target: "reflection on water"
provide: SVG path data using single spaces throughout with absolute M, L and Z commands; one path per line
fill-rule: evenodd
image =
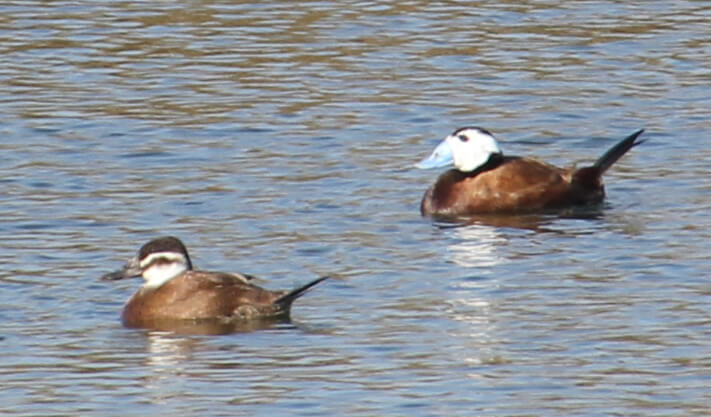
M 566 233 L 554 224 L 562 219 L 571 220 L 593 220 L 600 219 L 603 214 L 602 207 L 598 205 L 593 206 L 577 207 L 546 214 L 491 214 L 470 216 L 459 219 L 462 223 L 437 223 L 439 227 L 449 231 L 453 243 L 448 244 L 448 258 L 456 264 L 463 267 L 473 267 L 486 268 L 506 263 L 507 259 L 500 253 L 499 248 L 506 245 L 508 239 L 512 236 L 518 236 L 533 233 Z
M 190 367 L 190 362 L 193 358 L 193 351 L 200 342 L 194 339 L 184 338 L 156 331 L 146 333 L 147 352 L 145 365 L 148 369 L 146 377 L 140 381 L 146 400 L 153 404 L 167 404 L 175 401 L 176 386 L 184 385 L 187 371 Z
M 232 333 L 246 333 L 261 330 L 266 330 L 277 327 L 289 326 L 291 322 L 289 317 L 275 317 L 250 320 L 225 321 L 217 320 L 153 320 L 141 322 L 141 328 L 143 328 L 175 334 L 194 335 L 224 335 Z
M 155 381 L 159 381 L 164 378 L 181 373 L 181 363 L 185 362 L 191 358 L 194 346 L 199 342 L 194 339 L 176 336 L 166 332 L 156 331 L 146 332 L 147 354 L 147 365 L 153 369 L 156 376 Z M 162 375 L 166 373 L 170 375 Z
M 469 279 L 457 283 L 452 298 L 448 303 L 449 307 L 447 312 L 452 319 L 466 324 L 457 335 L 466 353 L 462 360 L 469 365 L 479 365 L 497 360 L 498 354 L 494 314 L 495 310 L 486 295 L 496 285 L 496 281 Z M 482 375 L 469 375 L 473 377 L 482 377 Z
M 194 346 L 197 342 L 196 339 L 177 336 L 169 332 L 153 330 L 145 332 L 147 345 L 147 352 L 151 354 L 147 358 L 151 366 L 174 365 L 189 358 Z
M 455 238 L 452 243 L 447 246 L 448 250 L 448 258 L 455 263 L 464 267 L 492 267 L 507 261 L 497 252 L 497 246 L 505 242 L 505 238 L 500 234 L 496 228 L 484 225 L 476 224 L 461 226 L 453 228 L 452 233 Z

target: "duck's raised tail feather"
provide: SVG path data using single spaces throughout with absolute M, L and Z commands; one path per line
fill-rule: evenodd
M 295 300 L 303 295 L 310 289 L 314 286 L 325 280 L 329 278 L 328 276 L 324 276 L 316 279 L 304 285 L 293 290 L 279 298 L 274 303 L 283 307 L 287 309 Z
M 615 145 L 611 148 L 596 161 L 593 166 L 597 171 L 600 176 L 609 168 L 621 157 L 633 147 L 644 142 L 644 140 L 637 140 L 638 136 L 644 132 L 644 129 L 640 129 Z

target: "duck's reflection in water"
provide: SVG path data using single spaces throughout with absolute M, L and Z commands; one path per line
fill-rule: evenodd
M 451 319 L 458 323 L 451 331 L 459 342 L 451 347 L 453 360 L 464 361 L 465 366 L 477 366 L 490 360 L 496 349 L 495 336 L 496 332 L 491 303 L 488 295 L 492 286 L 497 286 L 497 281 L 485 277 L 493 267 L 507 262 L 506 258 L 500 254 L 501 247 L 507 244 L 505 235 L 499 228 L 477 222 L 470 223 L 438 223 L 437 226 L 444 228 L 449 236 L 446 256 L 448 260 L 459 266 L 472 270 L 473 275 L 467 272 L 467 276 L 449 282 L 449 292 L 446 312 Z
M 200 338 L 187 337 L 169 332 L 150 330 L 147 334 L 147 341 L 145 361 L 146 375 L 141 381 L 148 403 L 166 405 L 172 403 L 180 394 L 195 351 L 200 349 L 202 342 Z
M 454 327 L 453 334 L 462 345 L 454 347 L 456 354 L 455 360 L 461 360 L 472 369 L 469 378 L 487 378 L 478 372 L 481 364 L 504 364 L 511 361 L 505 348 L 508 336 L 502 335 L 499 325 L 510 312 L 502 309 L 501 305 L 509 295 L 501 294 L 500 289 L 509 285 L 506 280 L 511 269 L 517 270 L 515 265 L 510 267 L 506 264 L 517 262 L 520 257 L 515 255 L 519 249 L 517 240 L 522 240 L 524 249 L 529 246 L 528 240 L 540 233 L 570 234 L 566 227 L 570 219 L 593 220 L 588 226 L 595 226 L 595 221 L 603 216 L 599 207 L 586 207 L 554 213 L 515 215 L 487 215 L 471 217 L 457 223 L 437 223 L 447 234 L 447 259 L 465 269 L 462 276 L 451 281 L 449 287 L 447 315 L 459 324 Z M 579 233 L 579 227 L 573 233 Z
M 223 335 L 235 333 L 244 333 L 261 330 L 272 329 L 270 328 L 292 325 L 289 316 L 278 316 L 276 317 L 269 317 L 247 320 L 239 320 L 227 321 L 216 319 L 188 320 L 144 320 L 139 327 L 150 329 L 154 331 L 182 335 Z
M 453 242 L 447 245 L 447 258 L 458 265 L 465 267 L 491 267 L 507 261 L 497 253 L 498 247 L 505 244 L 506 240 L 497 228 L 480 224 L 473 224 L 461 225 L 439 226 L 441 227 L 450 227 Z
M 197 358 L 202 357 L 206 351 L 214 349 L 212 337 L 203 337 L 208 334 L 212 336 L 253 332 L 263 330 L 271 330 L 292 329 L 296 327 L 288 318 L 269 320 L 251 320 L 234 323 L 221 323 L 217 321 L 166 321 L 154 323 L 150 330 L 146 330 L 146 348 L 144 365 L 146 369 L 146 377 L 141 380 L 150 403 L 164 405 L 179 403 L 185 395 L 185 385 L 188 380 L 209 380 L 210 376 L 196 371 Z
M 559 219 L 564 219 L 568 218 L 577 219 L 596 219 L 602 216 L 602 208 L 597 205 L 592 206 L 580 207 L 541 213 L 513 214 L 489 214 L 475 215 L 463 217 L 444 217 L 438 218 L 435 224 L 442 228 L 446 228 L 467 229 L 471 226 L 487 227 L 495 229 L 507 229 L 526 230 L 536 232 L 543 232 L 550 231 L 549 226 Z

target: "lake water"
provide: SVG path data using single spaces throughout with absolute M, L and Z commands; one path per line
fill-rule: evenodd
M 343 2 L 135 1 L 11 1 L 0 4 L 0 233 L 0 414 L 8 416 L 208 416 L 708 416 L 711 412 L 711 220 L 709 120 L 711 105 L 711 7 L 704 1 Z M 464 125 L 480 125 L 496 133 L 506 154 L 532 155 L 560 165 L 591 162 L 615 142 L 642 127 L 647 138 L 606 174 L 608 199 L 597 213 L 479 219 L 468 226 L 437 225 L 419 215 L 419 199 L 439 173 L 411 169 L 445 135 Z M 169 234 L 183 238 L 199 268 L 245 272 L 263 277 L 266 288 L 290 288 L 321 275 L 334 276 L 295 303 L 292 323 L 220 336 L 190 335 L 122 328 L 118 318 L 123 304 L 141 281 L 101 282 L 99 276 L 118 267 L 150 238 Z

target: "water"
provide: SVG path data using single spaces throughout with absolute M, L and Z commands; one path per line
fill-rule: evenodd
M 0 6 L 0 108 L 1 115 L 0 274 L 0 412 L 9 416 L 207 415 L 608 416 L 707 416 L 711 411 L 711 318 L 708 249 L 711 244 L 708 127 L 711 104 L 711 12 L 705 2 L 418 2 L 108 2 L 9 2 Z M 411 169 L 443 136 L 463 125 L 481 125 L 495 132 L 508 154 L 533 155 L 560 165 L 592 161 L 617 140 L 644 126 L 647 142 L 633 150 L 606 174 L 608 197 L 603 211 L 584 216 L 529 216 L 481 219 L 470 226 L 442 227 L 418 216 L 419 199 L 438 173 Z M 200 268 L 240 271 L 262 276 L 268 288 L 289 288 L 323 274 L 335 276 L 295 303 L 292 323 L 222 336 L 182 335 L 122 328 L 118 319 L 122 304 L 138 288 L 139 281 L 101 282 L 97 278 L 119 266 L 150 238 L 168 233 L 182 237 Z

